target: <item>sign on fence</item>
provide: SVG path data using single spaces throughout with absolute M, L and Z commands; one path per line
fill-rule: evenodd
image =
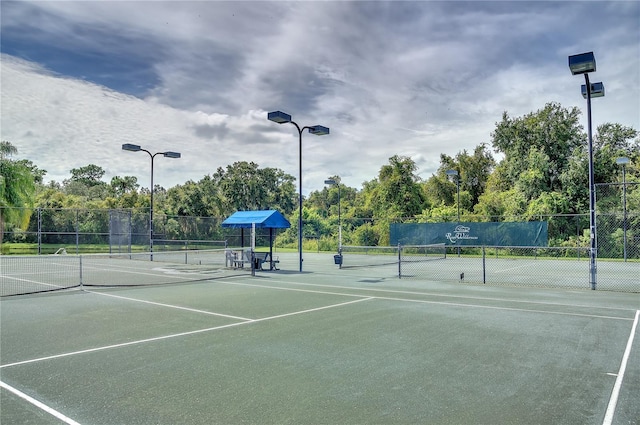
M 421 245 L 441 243 L 451 246 L 471 245 L 480 246 L 513 246 L 544 247 L 548 246 L 548 225 L 546 221 L 536 221 L 532 222 L 466 222 L 442 223 L 394 223 L 390 225 L 390 245 L 400 244 L 405 245 Z

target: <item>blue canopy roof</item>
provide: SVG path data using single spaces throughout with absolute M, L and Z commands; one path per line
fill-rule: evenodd
M 253 223 L 255 223 L 256 228 L 288 228 L 291 226 L 287 219 L 282 214 L 276 210 L 263 210 L 261 211 L 238 211 L 231 215 L 222 223 L 222 227 L 245 228 L 251 228 Z

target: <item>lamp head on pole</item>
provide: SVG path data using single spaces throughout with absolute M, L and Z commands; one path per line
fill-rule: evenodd
M 592 51 L 585 53 L 574 55 L 568 57 L 568 61 L 569 67 L 573 75 L 588 73 L 596 71 L 596 64 L 595 57 Z
M 605 90 L 604 86 L 602 82 L 598 82 L 596 83 L 591 83 L 590 86 L 591 86 L 590 95 L 591 98 L 601 97 L 605 96 Z M 581 91 L 584 99 L 588 98 L 587 97 L 587 89 L 586 85 L 582 85 L 581 87 Z
M 309 133 L 316 135 L 327 135 L 330 133 L 330 129 L 326 127 L 320 125 L 317 125 L 309 127 Z
M 338 183 L 333 179 L 328 179 L 324 181 L 324 184 L 331 185 L 335 185 Z
M 122 149 L 128 151 L 136 152 L 141 150 L 141 146 L 127 143 L 122 145 Z
M 620 157 L 616 159 L 616 164 L 624 166 L 630 162 L 629 158 L 625 157 Z
M 181 154 L 177 152 L 168 151 L 163 153 L 163 156 L 169 158 L 181 158 Z
M 458 172 L 457 170 L 449 169 L 451 170 L 447 170 L 446 173 L 449 176 L 458 176 Z
M 268 112 L 268 120 L 281 124 L 291 122 L 292 118 L 291 115 L 285 113 L 281 111 L 276 111 L 272 112 Z

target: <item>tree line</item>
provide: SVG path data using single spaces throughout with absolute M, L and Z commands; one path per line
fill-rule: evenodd
M 587 136 L 579 122 L 580 112 L 577 108 L 567 109 L 556 103 L 548 103 L 544 108 L 520 117 L 512 117 L 505 111 L 490 136 L 490 143 L 480 142 L 471 153 L 464 149 L 454 156 L 440 154 L 440 168 L 426 180 L 418 177 L 416 163 L 408 156 L 394 155 L 380 168 L 376 177 L 363 183 L 360 189 L 343 185 L 339 176 L 326 176 L 339 183 L 310 193 L 303 203 L 303 234 L 335 244 L 339 208 L 343 227 L 343 243 L 358 245 L 385 245 L 389 243 L 389 224 L 396 221 L 436 222 L 460 220 L 465 221 L 533 220 L 548 216 L 558 216 L 551 245 L 558 246 L 569 241 L 577 245 L 588 246 L 588 234 L 576 236 L 575 224 L 561 221 L 563 216 L 587 214 L 589 210 L 588 155 Z M 46 171 L 27 159 L 14 160 L 17 151 L 9 141 L 0 143 L 0 224 L 6 232 L 27 229 L 32 208 L 75 209 L 148 209 L 150 205 L 150 189 L 140 187 L 135 176 L 114 176 L 109 183 L 104 181 L 105 169 L 94 164 L 70 170 L 70 177 L 60 182 L 43 183 Z M 165 216 L 226 217 L 238 210 L 277 209 L 289 218 L 293 228 L 277 236 L 282 244 L 296 244 L 298 204 L 294 177 L 277 168 L 260 168 L 257 163 L 241 161 L 216 170 L 197 181 L 191 181 L 166 189 L 158 185 L 154 187 L 154 212 Z M 598 125 L 594 138 L 594 174 L 596 183 L 620 183 L 622 172 L 615 159 L 626 156 L 630 161 L 626 167 L 626 182 L 640 183 L 640 140 L 637 130 L 614 123 Z M 630 185 L 627 192 L 627 209 L 637 214 L 640 209 L 640 185 Z

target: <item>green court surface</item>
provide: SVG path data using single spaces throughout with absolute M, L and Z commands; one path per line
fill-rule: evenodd
M 640 294 L 556 288 L 552 289 L 472 285 L 424 279 L 395 278 L 384 268 L 337 269 L 329 255 L 305 254 L 304 273 L 298 273 L 296 255 L 281 255 L 280 271 L 237 274 L 218 273 L 215 279 L 153 287 L 80 290 L 3 298 L 0 302 L 0 423 L 5 424 L 566 424 L 640 424 L 640 358 L 639 337 Z

